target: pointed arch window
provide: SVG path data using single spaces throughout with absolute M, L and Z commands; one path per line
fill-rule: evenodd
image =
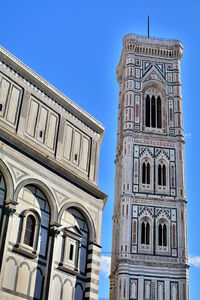
M 165 164 L 161 162 L 161 163 L 158 164 L 158 185 L 161 186 L 166 186 L 166 168 Z
M 146 220 L 144 220 L 141 224 L 141 244 L 148 245 L 150 245 L 150 223 Z
M 146 127 L 158 128 L 162 128 L 162 106 L 161 97 L 159 96 L 152 95 L 151 97 L 148 95 L 147 94 L 145 101 L 145 123 Z
M 150 176 L 151 171 L 151 167 L 149 162 L 147 161 L 146 161 L 142 163 L 142 183 L 145 184 L 150 184 L 150 178 L 151 174 Z
M 166 224 L 162 222 L 162 224 L 161 222 L 158 226 L 158 245 L 163 247 L 167 247 L 167 226 Z

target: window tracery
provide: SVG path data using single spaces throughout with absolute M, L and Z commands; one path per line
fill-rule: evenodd
M 162 162 L 161 161 L 158 165 L 158 185 L 161 186 L 166 186 L 166 165 Z
M 165 253 L 169 252 L 169 244 L 170 240 L 169 231 L 169 226 L 168 222 L 164 219 L 163 218 L 159 220 L 157 224 L 157 251 L 160 253 Z
M 156 90 L 152 89 L 154 90 L 148 90 L 144 98 L 145 104 L 145 126 L 151 128 L 155 128 L 162 129 L 162 100 L 160 93 Z

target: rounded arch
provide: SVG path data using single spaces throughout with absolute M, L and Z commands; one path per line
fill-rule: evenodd
M 27 209 L 21 212 L 23 213 L 19 214 L 22 215 L 24 217 L 25 217 L 30 214 L 34 215 L 37 219 L 38 223 L 41 224 L 41 217 L 38 212 L 38 211 L 33 208 L 29 208 L 31 209 Z
M 79 286 L 81 286 L 79 287 L 83 290 L 82 291 L 84 290 L 82 284 L 78 282 L 77 284 L 76 282 L 75 288 Z
M 61 223 L 61 219 L 64 212 L 66 210 L 73 207 L 74 208 L 78 210 L 84 217 L 88 226 L 89 232 L 89 242 L 96 242 L 96 232 L 95 228 L 94 223 L 90 214 L 86 208 L 82 205 L 81 204 L 74 201 L 73 202 L 69 202 L 63 205 L 59 212 L 58 217 L 58 222 Z
M 26 179 L 20 182 L 16 188 L 14 194 L 14 199 L 17 203 L 19 193 L 22 188 L 28 185 L 33 185 L 35 186 L 43 192 L 48 202 L 50 207 L 51 215 L 50 222 L 52 223 L 57 222 L 58 214 L 58 209 L 56 203 L 55 198 L 52 192 L 44 183 L 37 179 L 31 178 L 27 179 Z
M 64 284 L 68 282 L 69 282 L 72 287 L 73 287 L 73 285 L 72 281 L 68 278 L 67 277 L 64 281 Z
M 22 261 L 19 266 L 19 268 L 20 268 L 25 265 L 26 265 L 29 271 L 31 271 L 31 268 L 28 262 L 24 261 Z
M 5 183 L 6 189 L 6 193 L 5 202 L 9 202 L 7 201 L 12 200 L 14 199 L 14 184 L 12 176 L 8 168 L 4 162 L 0 159 L 0 172 L 2 173 Z

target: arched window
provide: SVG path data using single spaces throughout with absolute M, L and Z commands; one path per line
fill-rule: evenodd
M 146 126 L 148 127 L 152 126 L 150 124 L 150 99 L 149 95 L 147 95 L 146 100 Z
M 163 222 L 159 224 L 158 229 L 158 245 L 161 246 L 166 247 L 167 245 L 167 225 Z
M 156 103 L 155 96 L 152 96 L 151 101 L 151 127 L 155 128 L 156 126 L 156 118 L 155 120 L 156 114 Z
M 24 244 L 29 245 L 27 246 L 33 247 L 35 233 L 36 223 L 35 217 L 32 214 L 28 215 L 28 216 L 26 220 L 25 230 L 24 239 Z
M 144 220 L 141 224 L 141 244 L 150 245 L 150 225 L 148 221 Z
M 161 116 L 161 100 L 159 96 L 157 99 L 157 128 L 161 128 L 162 127 Z
M 149 95 L 147 95 L 145 101 L 145 123 L 146 127 L 158 128 L 162 128 L 162 105 L 160 96 L 151 95 L 151 99 Z
M 162 162 L 158 164 L 158 185 L 161 186 L 166 186 L 166 167 L 164 163 Z
M 142 183 L 145 184 L 150 184 L 150 179 L 151 167 L 149 162 L 147 161 L 146 161 L 142 163 Z

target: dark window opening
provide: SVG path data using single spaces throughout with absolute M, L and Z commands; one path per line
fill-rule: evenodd
M 0 111 L 2 111 L 2 109 L 3 105 L 1 103 L 0 105 Z
M 69 260 L 73 260 L 74 249 L 74 245 L 70 244 L 70 249 L 69 256 Z
M 158 167 L 158 185 L 162 186 L 166 186 L 166 167 L 163 163 L 163 165 L 159 164 Z
M 159 224 L 158 231 L 158 244 L 159 246 L 163 246 L 166 247 L 167 245 L 167 225 L 165 224 Z
M 149 161 L 148 163 L 144 162 L 143 161 L 142 168 L 142 183 L 145 184 L 150 184 L 150 173 L 151 167 Z
M 166 224 L 164 224 L 163 229 L 163 246 L 167 246 L 167 229 Z
M 148 162 L 147 167 L 147 184 L 150 184 L 150 165 Z
M 25 233 L 24 240 L 24 244 L 28 245 L 29 246 L 33 247 L 33 246 L 35 231 L 36 222 L 34 217 L 33 215 L 29 215 L 27 218 L 26 223 Z
M 162 128 L 162 108 L 161 99 L 159 95 L 157 99 L 156 99 L 154 95 L 150 98 L 150 96 L 148 95 L 146 96 L 145 111 L 145 121 L 146 127 L 161 128 Z
M 42 130 L 41 132 L 40 130 L 39 137 L 42 138 L 43 134 Z
M 75 154 L 74 157 L 75 161 L 77 161 L 77 154 Z
M 146 171 L 145 173 L 146 168 L 146 165 L 143 161 L 142 168 L 142 183 L 145 184 L 145 175 Z
M 148 222 L 146 225 L 146 245 L 149 245 L 150 243 L 150 226 Z
M 166 186 L 166 167 L 167 166 L 163 165 L 163 186 Z
M 154 129 L 156 126 L 156 120 L 155 119 L 156 113 L 155 109 L 156 109 L 155 97 L 153 96 L 151 100 L 151 125 Z
M 149 222 L 142 222 L 141 227 L 141 244 L 150 245 L 150 226 Z
M 159 163 L 158 170 L 158 185 L 161 185 L 161 166 Z
M 145 224 L 146 223 L 142 222 L 142 226 L 141 235 L 141 244 L 145 244 Z
M 159 235 L 158 233 L 159 237 L 159 243 L 158 241 L 159 246 L 162 246 L 162 226 L 163 225 L 159 224 Z
M 161 114 L 161 101 L 160 97 L 158 97 L 157 102 L 157 128 L 162 128 L 162 124 L 161 126 L 162 123 Z
M 150 127 L 150 98 L 147 94 L 146 101 L 146 126 L 149 127 Z

